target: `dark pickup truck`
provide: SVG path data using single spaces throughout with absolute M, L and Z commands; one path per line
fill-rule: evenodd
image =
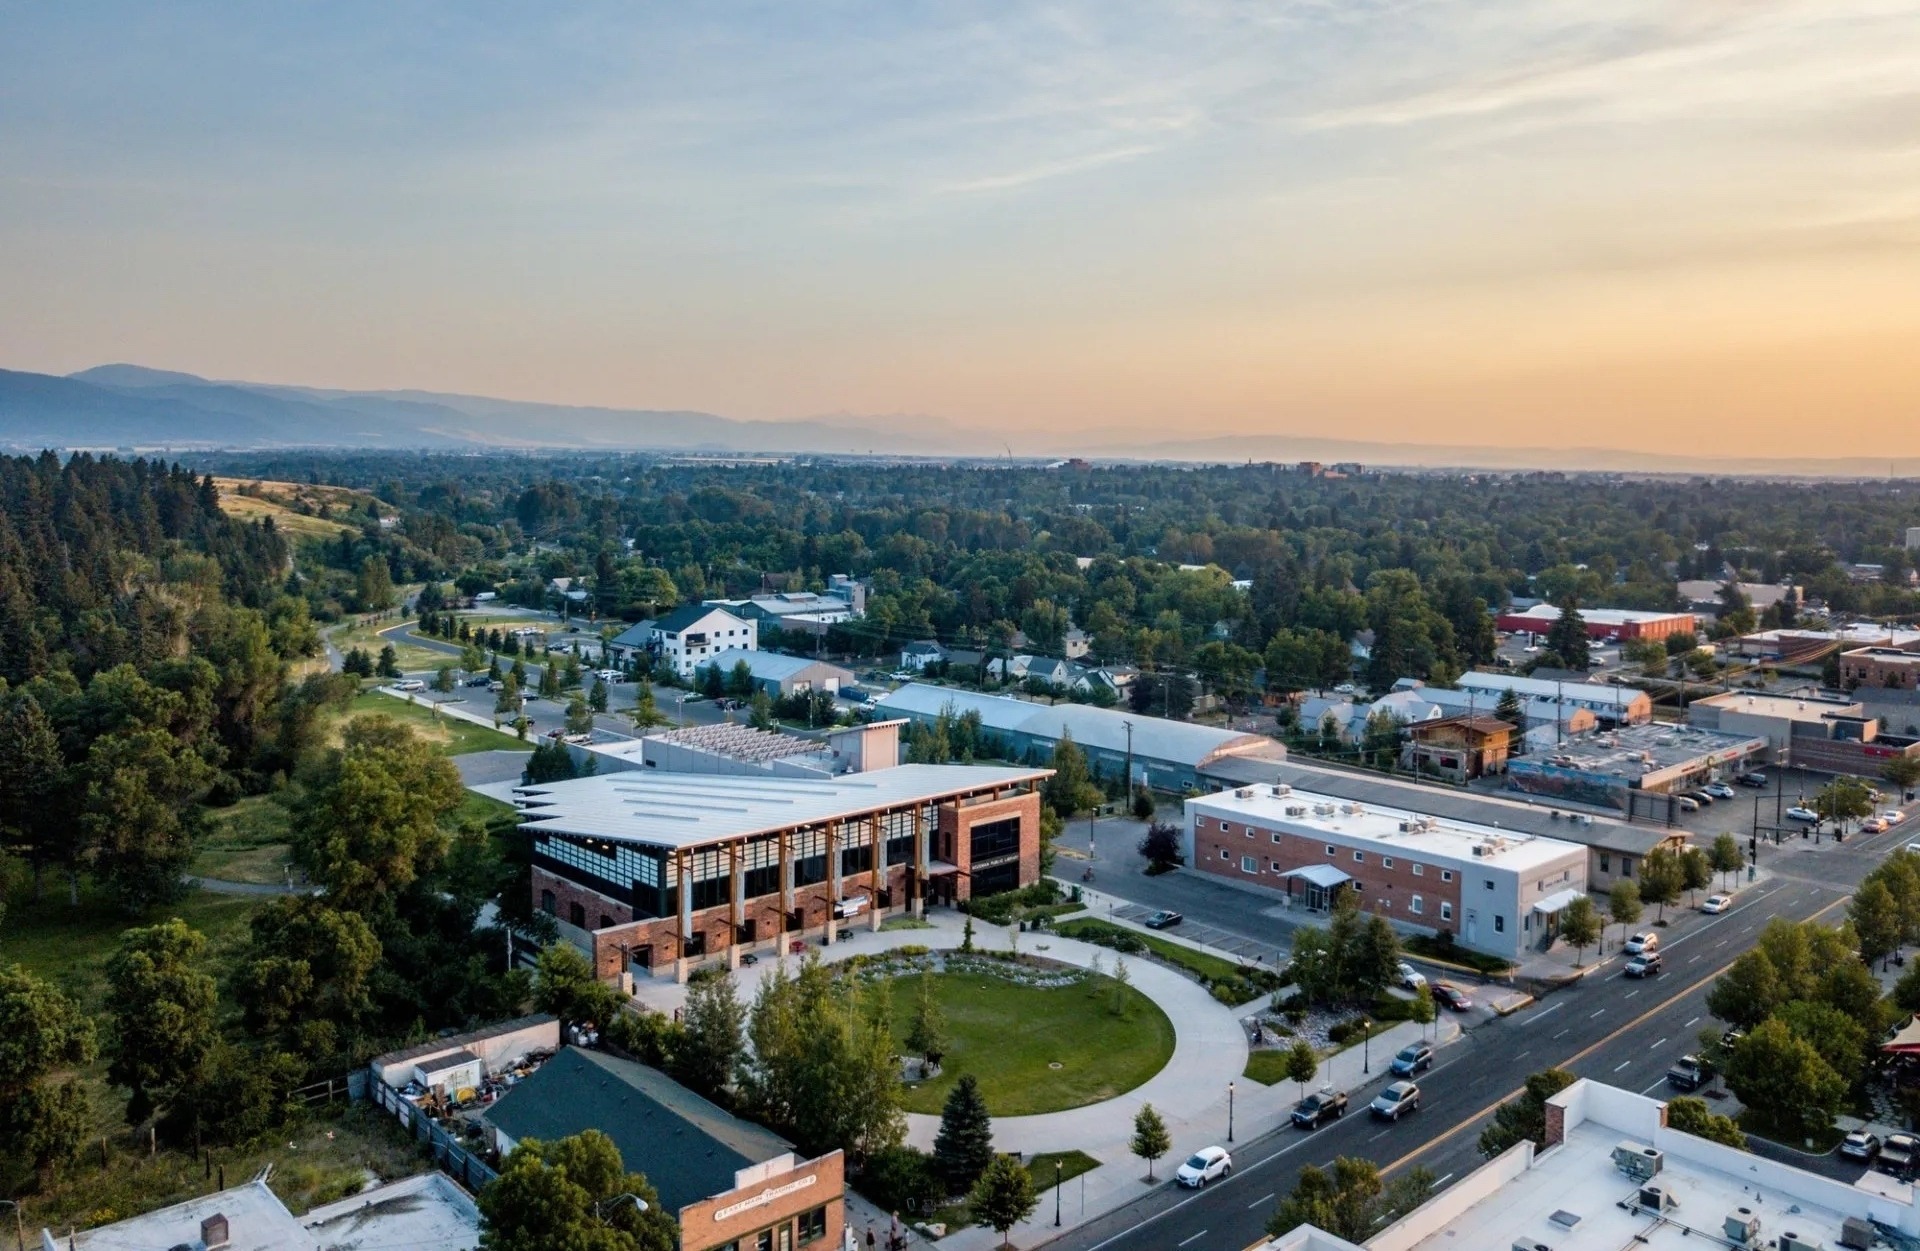
M 1712 1077 L 1712 1067 L 1706 1060 L 1689 1054 L 1682 1057 L 1667 1070 L 1666 1083 L 1680 1090 L 1693 1091 L 1706 1084 Z
M 1344 1092 L 1320 1091 L 1300 1101 L 1292 1111 L 1292 1120 L 1298 1128 L 1315 1129 L 1328 1120 L 1337 1119 L 1344 1115 L 1348 1105 L 1348 1095 Z

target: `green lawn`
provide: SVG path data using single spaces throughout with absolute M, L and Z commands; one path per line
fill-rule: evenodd
M 935 995 L 945 1015 L 951 1042 L 940 1077 L 907 1089 L 905 1103 L 908 1111 L 938 1114 L 953 1083 L 966 1071 L 975 1075 L 991 1112 L 997 1116 L 1024 1115 L 1077 1107 L 1107 1099 L 1140 1085 L 1160 1070 L 1172 1055 L 1175 1038 L 1172 1023 L 1153 1002 L 1132 987 L 1125 988 L 1126 1016 L 1114 1016 L 1108 1008 L 1114 982 L 1105 976 L 1058 988 L 1022 987 L 995 976 L 956 973 L 934 975 Z M 897 979 L 893 988 L 896 1037 L 904 1044 L 918 995 L 918 977 Z
M 348 718 L 374 714 L 386 715 L 409 724 L 425 739 L 439 746 L 449 756 L 484 750 L 512 750 L 531 751 L 531 745 L 511 735 L 453 717 L 435 715 L 432 707 L 425 703 L 413 703 L 368 689 L 356 697 L 349 708 Z M 463 709 L 484 716 L 491 714 L 493 694 L 477 689 Z
M 398 628 L 411 623 L 414 619 L 397 615 L 365 624 L 356 621 L 335 628 L 330 636 L 332 642 L 343 653 L 358 647 L 377 660 L 384 646 L 392 645 L 395 649 L 397 665 L 404 671 L 436 670 L 442 664 L 458 664 L 459 656 L 409 642 L 397 633 Z M 393 634 L 383 633 L 390 630 L 397 631 Z
M 1037 1153 L 1028 1160 L 1027 1169 L 1033 1180 L 1036 1192 L 1042 1192 L 1056 1183 L 1055 1161 L 1061 1165 L 1057 1179 L 1063 1183 L 1101 1166 L 1099 1161 L 1079 1150 L 1071 1150 L 1062 1152 Z
M 1104 935 L 1125 935 L 1137 940 L 1161 959 L 1185 968 L 1199 976 L 1209 980 L 1237 976 L 1240 966 L 1234 962 L 1175 943 L 1155 934 L 1146 934 L 1094 918 L 1077 918 L 1054 925 L 1054 931 L 1064 936 L 1088 938 Z
M 226 808 L 207 811 L 206 829 L 196 849 L 190 872 L 197 876 L 221 880 L 260 884 L 283 884 L 290 861 L 288 812 L 282 805 L 265 795 L 247 797 Z
M 1286 1071 L 1289 1052 L 1283 1048 L 1252 1051 L 1243 1074 L 1247 1079 L 1269 1086 L 1289 1080 Z

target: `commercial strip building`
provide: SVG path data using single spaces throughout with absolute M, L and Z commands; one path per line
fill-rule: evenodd
M 1886 626 L 1870 622 L 1859 622 L 1838 625 L 1824 630 L 1802 629 L 1774 629 L 1743 636 L 1732 646 L 1738 655 L 1756 659 L 1792 662 L 1799 658 L 1821 654 L 1834 648 L 1891 647 L 1907 650 L 1920 650 L 1920 630 Z
M 487 1110 L 485 1117 L 502 1157 L 523 1139 L 555 1140 L 595 1128 L 614 1140 L 627 1170 L 644 1174 L 657 1192 L 663 1208 L 680 1223 L 680 1251 L 719 1251 L 723 1248 L 838 1251 L 845 1225 L 843 1156 L 838 1150 L 808 1161 L 795 1155 L 793 1145 L 763 1128 L 733 1116 L 655 1070 L 599 1052 L 570 1047 L 561 1051 Z
M 1587 849 L 1576 843 L 1458 820 L 1445 820 L 1412 809 L 1377 807 L 1281 783 L 1237 788 L 1186 802 L 1185 839 L 1189 865 L 1200 872 L 1278 894 L 1305 908 L 1326 908 L 1335 889 L 1351 887 L 1362 908 L 1401 925 L 1433 932 L 1452 931 L 1463 946 L 1512 960 L 1551 944 L 1559 911 L 1587 890 Z
M 1898 756 L 1920 757 L 1920 738 L 1883 732 L 1879 719 L 1869 715 L 1859 701 L 1808 695 L 1778 695 L 1735 690 L 1697 700 L 1688 707 L 1688 723 L 1707 730 L 1766 738 L 1771 764 L 1827 773 L 1875 777 L 1888 759 Z
M 1359 1244 L 1305 1224 L 1266 1242 L 1259 1251 L 1675 1251 L 1698 1251 L 1702 1247 L 1827 1251 L 1895 1245 L 1877 1237 L 1875 1225 L 1896 1231 L 1905 1246 L 1920 1233 L 1920 1214 L 1911 1185 L 1871 1171 L 1853 1185 L 1672 1129 L 1666 1102 L 1583 1079 L 1547 1100 L 1544 1146 L 1525 1139 Z
M 994 757 L 1042 763 L 1049 759 L 1064 733 L 1071 736 L 1101 777 L 1117 778 L 1131 770 L 1132 780 L 1170 791 L 1201 787 L 1215 765 L 1230 759 L 1285 760 L 1285 746 L 1269 737 L 1071 703 L 1049 704 L 922 683 L 909 683 L 873 702 L 878 714 L 932 724 L 943 714 L 977 713 Z
M 1478 693 L 1476 697 L 1491 697 L 1496 703 L 1502 694 L 1512 692 L 1517 698 L 1548 701 L 1564 716 L 1566 709 L 1584 709 L 1591 712 L 1602 726 L 1638 725 L 1653 720 L 1652 698 L 1644 691 L 1628 686 L 1590 682 L 1549 680 L 1512 674 L 1475 671 L 1462 675 L 1455 684 L 1460 690 Z
M 1278 764 L 1250 760 L 1221 762 L 1215 769 L 1215 780 L 1228 787 L 1267 786 L 1277 783 L 1372 808 L 1410 812 L 1447 821 L 1539 836 L 1579 844 L 1587 851 L 1586 881 L 1593 892 L 1604 893 L 1618 880 L 1637 877 L 1639 863 L 1649 851 L 1659 847 L 1677 848 L 1685 841 L 1683 832 L 1646 825 L 1635 825 L 1603 815 L 1571 811 L 1510 793 L 1503 795 L 1391 778 L 1369 771 L 1343 769 L 1291 761 Z
M 1611 640 L 1664 639 L 1672 635 L 1696 633 L 1697 620 L 1691 612 L 1658 612 L 1614 609 L 1581 608 L 1579 612 L 1589 638 Z M 1507 633 L 1524 632 L 1541 635 L 1546 634 L 1561 617 L 1561 608 L 1549 603 L 1540 603 L 1522 610 L 1505 612 L 1496 617 L 1496 628 Z
M 888 911 L 920 914 L 926 901 L 944 905 L 1029 884 L 1039 877 L 1039 789 L 1050 769 L 913 764 L 823 778 L 636 770 L 517 788 L 522 827 L 530 836 L 534 903 L 561 923 L 562 933 L 590 953 L 597 975 L 609 979 L 669 969 L 681 980 L 703 959 L 723 956 L 731 968 L 749 951 L 780 951 L 814 933 L 832 943 L 841 924 L 865 913 L 873 929 Z
M 1763 613 L 1783 602 L 1797 610 L 1804 602 L 1803 588 L 1796 584 L 1735 583 L 1755 614 Z M 1725 608 L 1720 595 L 1729 582 L 1708 580 L 1684 580 L 1677 583 L 1678 594 L 1692 612 L 1701 618 L 1715 618 Z
M 1920 652 L 1885 646 L 1862 648 L 1842 652 L 1839 658 L 1840 680 L 1842 687 L 1850 691 L 1864 687 L 1895 690 L 1920 690 Z
M 1632 815 L 1668 821 L 1674 817 L 1673 796 L 1713 781 L 1726 780 L 1770 760 L 1770 741 L 1761 735 L 1720 733 L 1695 726 L 1647 724 L 1571 738 L 1547 752 L 1509 760 L 1505 782 L 1510 789 L 1549 799 L 1613 809 Z

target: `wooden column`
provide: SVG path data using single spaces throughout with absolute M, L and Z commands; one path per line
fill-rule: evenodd
M 740 839 L 727 844 L 730 869 L 730 904 L 729 913 L 730 929 L 727 956 L 729 970 L 737 968 L 739 959 L 740 933 L 742 925 L 745 893 L 744 874 L 744 844 Z
M 692 911 L 693 877 L 691 863 L 691 853 L 686 849 L 681 849 L 675 854 L 678 874 L 679 953 L 676 963 L 676 979 L 684 984 L 690 971 L 690 964 L 687 950 L 693 934 Z
M 881 816 L 876 814 L 869 817 L 868 824 L 872 848 L 870 864 L 870 927 L 873 932 L 878 932 L 882 924 L 880 893 L 886 881 L 886 844 Z
M 829 946 L 836 940 L 838 927 L 835 908 L 842 894 L 843 884 L 839 856 L 840 844 L 838 823 L 825 826 L 824 834 L 828 874 L 829 899 L 824 927 L 824 940 Z
M 779 898 L 781 911 L 779 949 L 781 953 L 785 952 L 788 921 L 794 906 L 794 868 L 792 850 L 792 831 L 784 830 L 779 833 L 779 873 L 780 881 Z

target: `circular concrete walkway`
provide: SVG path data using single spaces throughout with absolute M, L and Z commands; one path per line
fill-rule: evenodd
M 994 1119 L 994 1141 L 999 1150 L 1027 1152 L 1079 1149 L 1098 1155 L 1130 1139 L 1134 1115 L 1150 1102 L 1172 1125 L 1197 1119 L 1218 1121 L 1221 1138 L 1226 1130 L 1229 1083 L 1235 1083 L 1238 1109 L 1249 1116 L 1270 1099 L 1268 1090 L 1242 1078 L 1250 1050 L 1235 1010 L 1218 1003 L 1206 989 L 1182 974 L 1143 958 L 1127 959 L 1130 984 L 1165 1012 L 1175 1029 L 1175 1048 L 1168 1063 L 1135 1089 L 1100 1102 L 1055 1112 Z M 874 932 L 862 926 L 844 931 L 841 941 L 828 948 L 809 948 L 831 961 L 913 945 L 948 951 L 961 946 L 965 917 L 944 911 L 929 916 L 932 928 Z M 1020 934 L 1020 951 L 1089 969 L 1096 959 L 1110 973 L 1120 953 L 1055 934 Z M 638 996 L 652 1007 L 670 1011 L 685 1004 L 685 987 L 655 980 L 636 987 Z M 763 957 L 759 963 L 735 971 L 739 997 L 750 1004 L 764 975 L 781 962 Z M 930 1150 L 940 1121 L 936 1115 L 908 1114 L 908 1141 Z M 976 948 L 1007 951 L 1013 944 L 1006 928 L 975 923 Z

